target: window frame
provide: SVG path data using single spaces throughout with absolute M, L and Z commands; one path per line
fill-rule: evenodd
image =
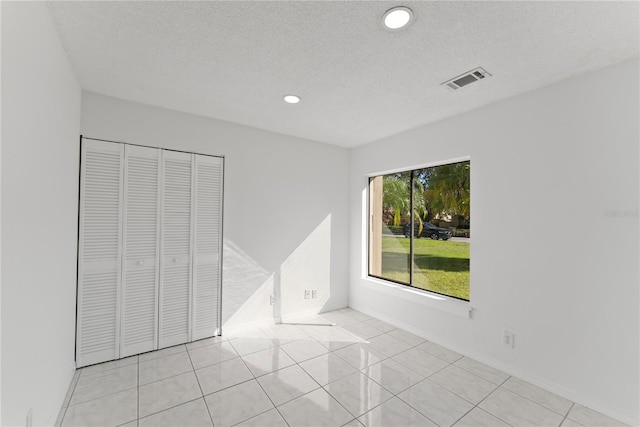
M 382 172 L 367 175 L 366 221 L 367 225 L 366 245 L 366 272 L 365 277 L 403 286 L 411 291 L 431 294 L 440 298 L 450 299 L 464 303 L 471 303 L 471 278 L 469 278 L 469 299 L 465 299 L 460 297 L 418 287 L 413 285 L 414 269 L 414 237 L 412 232 L 410 237 L 409 252 L 409 283 L 402 282 L 398 280 L 382 277 L 371 273 L 371 264 L 372 250 L 371 246 L 372 234 L 372 199 L 371 195 L 372 191 L 371 185 L 374 178 L 395 174 L 409 172 L 410 223 L 413 224 L 414 220 L 414 190 L 413 182 L 416 171 L 423 169 L 472 161 L 469 157 L 462 157 L 415 167 L 398 169 Z

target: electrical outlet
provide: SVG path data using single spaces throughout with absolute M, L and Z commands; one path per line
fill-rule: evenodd
M 514 348 L 514 343 L 515 335 L 514 333 L 507 330 L 505 330 L 503 334 L 503 339 L 502 341 L 504 346 L 510 348 Z
M 274 304 L 274 296 L 272 295 L 270 295 L 270 303 L 269 301 L 270 306 L 273 306 Z
M 313 299 L 317 298 L 317 290 L 312 290 L 311 293 L 311 298 Z
M 26 418 L 26 427 L 32 427 L 32 408 L 30 408 L 27 413 Z
M 304 293 L 304 299 L 310 299 L 311 297 L 311 291 L 309 290 L 305 290 Z

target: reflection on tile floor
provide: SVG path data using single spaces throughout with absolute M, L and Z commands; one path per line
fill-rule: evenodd
M 84 368 L 77 371 L 59 416 L 57 426 L 252 426 L 256 427 L 287 426 L 379 426 L 383 427 L 412 426 L 622 426 L 617 421 L 438 345 L 359 312 L 346 308 L 290 323 L 200 341 Z

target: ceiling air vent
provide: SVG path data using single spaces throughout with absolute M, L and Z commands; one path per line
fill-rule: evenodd
M 487 71 L 480 67 L 477 68 L 456 77 L 445 82 L 440 84 L 447 87 L 452 90 L 456 90 L 462 87 L 477 81 L 491 76 Z

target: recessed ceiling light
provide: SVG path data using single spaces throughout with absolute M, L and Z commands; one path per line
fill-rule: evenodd
M 391 9 L 386 12 L 383 17 L 383 22 L 385 26 L 389 29 L 393 30 L 397 30 L 405 27 L 411 22 L 413 18 L 413 14 L 412 10 L 408 8 L 403 6 L 399 6 Z
M 301 99 L 299 96 L 295 95 L 285 95 L 283 98 L 285 102 L 289 103 L 290 104 L 295 104 L 299 103 Z

